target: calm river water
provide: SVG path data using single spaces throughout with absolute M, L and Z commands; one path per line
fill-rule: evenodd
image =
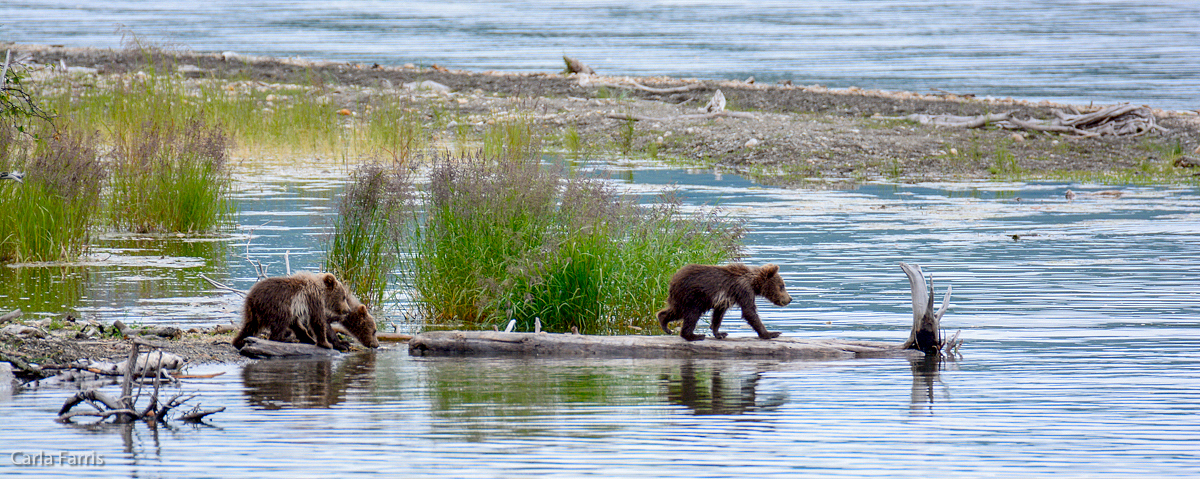
M 0 387 L 0 476 L 257 477 L 337 476 L 373 472 L 412 477 L 745 477 L 749 476 L 942 477 L 1194 477 L 1200 469 L 1200 249 L 1200 190 L 1194 187 L 1124 187 L 1112 190 L 1069 184 L 871 184 L 848 192 L 763 188 L 735 175 L 628 164 L 596 166 L 636 193 L 652 194 L 674 184 L 691 204 L 716 204 L 749 221 L 748 263 L 778 262 L 795 301 L 788 308 L 762 307 L 765 322 L 787 335 L 901 341 L 911 320 L 908 284 L 897 262 L 916 262 L 932 275 L 938 292 L 953 283 L 955 295 L 943 325 L 964 337 L 963 358 L 938 365 L 888 359 L 815 362 L 593 360 L 588 361 L 413 359 L 402 346 L 325 361 L 277 361 L 193 367 L 190 372 L 226 374 L 182 382 L 204 407 L 228 407 L 203 426 L 68 427 L 52 421 L 71 389 L 46 387 L 17 392 Z M 195 49 L 397 64 L 409 62 L 482 70 L 558 71 L 561 54 L 576 56 L 605 73 L 737 78 L 918 91 L 939 88 L 963 93 L 1084 103 L 1126 100 L 1177 109 L 1200 108 L 1200 7 L 1194 2 L 1097 1 L 1015 2 L 505 2 L 240 1 L 178 2 L 10 0 L 0 6 L 0 41 L 119 47 L 115 23 L 153 40 Z M 268 263 L 271 273 L 318 267 L 331 201 L 346 176 L 319 170 L 272 168 L 239 177 L 239 227 L 232 238 L 108 237 L 98 239 L 91 262 L 77 267 L 0 268 L 0 309 L 21 308 L 34 315 L 71 308 L 96 319 L 205 325 L 237 319 L 240 298 L 208 291 L 198 272 L 245 289 L 255 277 L 244 256 Z M 35 456 L 101 458 L 103 466 L 24 466 Z M 735 317 L 725 327 L 734 335 L 751 334 Z M 1068 187 L 1080 195 L 1071 203 L 1062 198 Z
M 563 54 L 575 56 L 606 74 L 660 75 L 774 81 L 787 79 L 797 83 L 923 92 L 933 88 L 981 96 L 1047 99 L 1077 104 L 1129 101 L 1169 109 L 1200 110 L 1200 2 L 1180 1 L 1095 0 L 918 2 L 903 0 L 779 1 L 507 1 L 451 0 L 388 2 L 373 0 L 210 1 L 46 0 L 8 0 L 0 3 L 0 41 L 120 48 L 124 33 L 133 32 L 147 41 L 202 51 L 247 53 L 388 64 L 419 63 L 478 70 L 559 71 Z
M 653 194 L 674 184 L 691 204 L 717 204 L 749 221 L 749 263 L 778 262 L 795 301 L 788 308 L 761 307 L 765 322 L 789 336 L 903 340 L 911 319 L 908 284 L 896 262 L 917 262 L 932 276 L 938 293 L 953 283 L 954 302 L 942 324 L 966 338 L 962 358 L 937 365 L 890 359 L 807 362 L 733 361 L 411 359 L 403 346 L 323 361 L 263 361 L 245 365 L 195 365 L 191 373 L 226 373 L 211 379 L 184 380 L 181 390 L 199 393 L 203 407 L 228 407 L 203 426 L 66 427 L 52 420 L 71 389 L 46 387 L 18 392 L 0 390 L 0 474 L 63 476 L 197 477 L 288 477 L 376 472 L 409 477 L 620 477 L 877 476 L 1006 477 L 1193 476 L 1200 467 L 1200 291 L 1200 191 L 1193 187 L 1126 187 L 1112 191 L 1067 184 L 871 184 L 849 192 L 763 188 L 735 175 L 624 164 L 595 166 L 635 193 Z M 254 277 L 242 256 L 248 252 L 281 274 L 286 250 L 293 269 L 316 267 L 331 195 L 341 186 L 327 171 L 274 170 L 240 178 L 241 237 L 208 242 L 198 252 L 164 240 L 110 239 L 106 262 L 81 269 L 94 280 L 75 287 L 86 316 L 207 324 L 234 319 L 240 300 L 191 284 L 196 272 L 207 271 L 242 288 Z M 17 464 L 34 454 L 102 457 L 103 466 L 22 467 Z M 725 326 L 734 335 L 752 334 L 736 317 Z M 1068 187 L 1080 194 L 1072 203 L 1062 197 Z

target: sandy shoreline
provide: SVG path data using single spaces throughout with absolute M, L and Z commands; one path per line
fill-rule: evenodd
M 1177 144 L 1184 154 L 1195 156 L 1200 144 L 1200 116 L 1195 112 L 1154 111 L 1155 119 L 1167 132 L 1135 137 L 1080 138 L 1068 135 L 987 128 L 949 128 L 892 119 L 914 114 L 948 114 L 968 116 L 1007 112 L 1020 119 L 1048 119 L 1069 106 L 1004 99 L 981 99 L 938 92 L 928 94 L 792 85 L 662 78 L 594 77 L 584 79 L 555 72 L 511 73 L 453 71 L 439 67 L 393 66 L 185 52 L 146 52 L 28 45 L 0 45 L 24 54 L 37 64 L 63 66 L 80 75 L 114 75 L 136 73 L 152 66 L 174 69 L 180 76 L 212 78 L 263 85 L 311 83 L 313 78 L 339 88 L 338 103 L 330 107 L 354 110 L 370 95 L 413 92 L 403 86 L 428 80 L 450 88 L 436 95 L 411 95 L 419 108 L 453 108 L 456 113 L 480 123 L 520 113 L 543 131 L 554 134 L 573 127 L 587 144 L 610 145 L 624 141 L 631 157 L 653 152 L 659 159 L 747 174 L 767 183 L 800 186 L 842 185 L 882 179 L 903 181 L 996 179 L 998 157 L 1009 160 L 1006 169 L 1030 178 L 1066 173 L 1100 176 L 1106 171 L 1135 171 L 1149 163 L 1172 161 L 1160 152 Z M 707 119 L 677 119 L 684 115 L 695 115 L 719 88 L 738 117 Z M 653 88 L 684 87 L 688 90 L 662 93 L 627 87 L 634 82 Z M 649 117 L 663 120 L 633 122 L 630 136 L 627 122 L 613 116 Z M 1093 111 L 1097 106 L 1075 106 L 1080 111 Z

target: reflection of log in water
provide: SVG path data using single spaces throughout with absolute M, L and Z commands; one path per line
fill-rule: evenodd
M 932 412 L 932 408 L 935 401 L 935 385 L 940 382 L 940 370 L 945 360 L 939 355 L 928 355 L 920 357 L 910 357 L 909 361 L 913 377 L 912 384 L 910 410 L 915 412 L 925 410 Z M 943 396 L 949 396 L 947 391 Z
M 732 370 L 733 363 L 712 363 L 697 365 L 690 360 L 680 365 L 678 378 L 671 374 L 663 374 L 661 379 L 666 384 L 666 395 L 669 402 L 687 407 L 699 415 L 736 415 L 757 410 L 770 410 L 782 405 L 786 400 L 786 394 L 781 392 L 759 399 L 757 389 L 762 373 L 756 370 L 751 374 L 740 373 Z
M 242 369 L 245 392 L 251 404 L 268 409 L 278 409 L 286 407 L 303 408 L 322 408 L 340 403 L 344 398 L 346 389 L 352 384 L 371 380 L 375 365 L 375 355 L 373 351 L 366 351 L 357 354 L 349 355 L 339 362 L 329 358 L 284 359 L 262 360 L 247 365 Z

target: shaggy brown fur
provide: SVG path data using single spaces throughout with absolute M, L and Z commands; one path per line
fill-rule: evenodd
M 762 296 L 778 306 L 785 306 L 790 303 L 791 299 L 779 274 L 777 265 L 769 264 L 759 267 L 736 264 L 718 266 L 690 264 L 681 268 L 670 280 L 667 306 L 658 313 L 659 322 L 664 332 L 671 333 L 669 322 L 683 320 L 680 336 L 689 341 L 704 340 L 705 334 L 693 334 L 701 315 L 712 309 L 711 329 L 716 339 L 724 339 L 728 333 L 718 332 L 724 315 L 729 307 L 736 305 L 741 309 L 743 319 L 752 326 L 762 340 L 779 337 L 780 332 L 768 332 L 756 312 L 755 297 Z
M 379 345 L 376 335 L 377 327 L 374 318 L 370 315 L 367 307 L 354 299 L 351 303 L 352 311 L 344 315 L 336 315 L 329 318 L 330 323 L 338 323 L 363 346 L 376 349 Z M 344 351 L 349 349 L 349 343 L 337 337 L 336 332 L 331 328 L 329 342 L 337 349 Z
M 302 272 L 291 276 L 267 278 L 256 283 L 247 294 L 243 310 L 243 322 L 242 329 L 232 342 L 233 346 L 239 349 L 245 344 L 245 338 L 257 334 L 264 329 L 270 329 L 269 340 L 284 341 L 289 331 L 296 334 L 297 339 L 325 348 L 333 348 L 327 339 L 333 334 L 330 330 L 329 321 L 332 316 L 348 314 L 352 311 L 347 299 L 350 295 L 345 286 L 331 274 L 315 274 Z

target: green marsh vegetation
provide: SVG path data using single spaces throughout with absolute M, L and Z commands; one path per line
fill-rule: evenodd
M 376 163 L 364 164 L 353 173 L 352 180 L 340 197 L 337 208 L 338 212 L 330 238 L 327 242 L 324 269 L 337 275 L 367 305 L 379 305 L 384 300 L 390 277 L 401 264 L 403 257 L 400 247 L 404 242 L 414 219 L 410 216 L 414 210 L 412 184 L 407 165 L 398 161 L 387 166 Z
M 513 318 L 519 331 L 532 331 L 537 317 L 546 331 L 565 332 L 574 327 L 585 334 L 652 333 L 658 329 L 654 313 L 662 306 L 670 276 L 686 263 L 720 263 L 738 257 L 743 227 L 711 211 L 699 216 L 684 213 L 680 200 L 667 195 L 648 206 L 621 194 L 602 181 L 573 174 L 562 167 L 543 163 L 542 141 L 526 121 L 516 120 L 495 123 L 483 132 L 480 146 L 464 155 L 442 154 L 433 159 L 428 182 L 419 189 L 411 182 L 409 164 L 402 161 L 361 167 L 340 200 L 340 215 L 329 248 L 327 269 L 341 273 L 362 297 L 379 300 L 390 280 L 400 284 L 412 297 L 417 313 L 431 326 L 502 328 Z
M 92 95 L 66 90 L 48 93 L 46 88 L 22 90 L 23 108 L 5 109 L 0 122 L 0 170 L 25 172 L 24 181 L 0 184 L 0 261 L 11 262 L 72 260 L 83 254 L 97 228 L 149 232 L 210 232 L 226 222 L 232 212 L 227 197 L 231 181 L 226 166 L 227 138 L 221 126 L 180 117 L 179 109 L 150 78 L 135 79 L 121 83 L 106 95 Z
M 85 250 L 91 239 L 96 209 L 107 172 L 94 147 L 94 135 L 74 130 L 60 130 L 48 138 L 36 140 L 25 136 L 8 123 L 0 126 L 0 171 L 25 171 L 23 182 L 0 181 L 0 262 L 36 262 L 75 258 Z
M 510 319 L 518 320 L 517 330 L 532 331 L 537 317 L 546 331 L 568 332 L 573 326 L 585 334 L 652 333 L 658 327 L 653 315 L 662 305 L 669 279 L 676 269 L 687 263 L 722 263 L 738 256 L 742 227 L 714 214 L 697 217 L 684 214 L 678 201 L 664 196 L 652 207 L 641 206 L 599 181 L 578 176 L 542 164 L 539 157 L 525 156 L 499 160 L 477 157 L 439 160 L 432 171 L 424 217 L 416 228 L 411 249 L 412 262 L 409 280 L 421 314 L 431 323 L 462 323 L 503 328 Z
M 118 134 L 111 164 L 112 178 L 108 192 L 109 223 L 115 228 L 136 232 L 211 232 L 230 219 L 234 210 L 228 197 L 232 182 L 226 164 L 227 138 L 220 126 L 210 126 L 197 119 L 179 125 L 145 122 L 140 127 Z

